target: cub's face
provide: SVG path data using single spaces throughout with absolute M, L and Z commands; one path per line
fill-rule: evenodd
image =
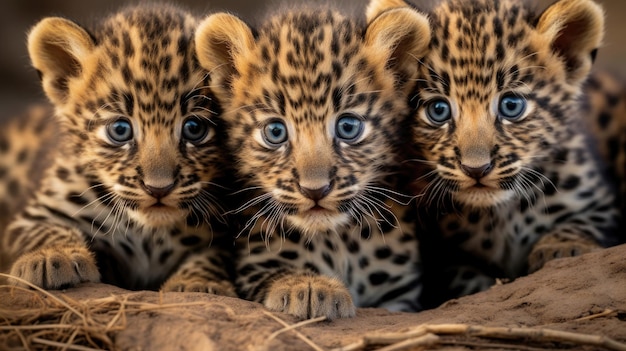
M 41 73 L 45 90 L 68 129 L 73 153 L 67 158 L 78 158 L 76 170 L 88 178 L 93 191 L 116 211 L 127 212 L 138 224 L 148 227 L 168 226 L 185 219 L 188 215 L 202 223 L 216 207 L 211 194 L 214 179 L 219 175 L 222 160 L 219 109 L 210 91 L 207 73 L 197 64 L 192 34 L 196 23 L 195 19 L 173 8 L 144 7 L 126 11 L 109 19 L 92 35 L 73 23 L 63 19 L 51 18 L 40 22 L 30 34 L 29 45 L 34 65 Z
M 252 41 L 234 59 L 235 73 L 221 83 L 228 88 L 225 93 L 225 117 L 229 122 L 230 142 L 239 172 L 257 196 L 247 205 L 257 205 L 254 220 L 261 216 L 267 217 L 256 224 L 267 230 L 293 228 L 306 233 L 330 231 L 352 221 L 361 221 L 362 216 L 377 216 L 384 206 L 380 196 L 388 191 L 379 186 L 389 166 L 394 164 L 398 135 L 407 111 L 407 96 L 397 90 L 397 78 L 388 66 L 388 48 L 369 46 L 361 29 L 346 19 L 330 12 L 296 12 L 274 18 L 261 28 L 257 38 L 247 37 L 245 24 L 240 22 L 244 37 Z M 206 30 L 208 38 L 217 36 L 213 23 L 199 29 L 199 36 Z
M 262 210 L 267 217 L 279 223 L 285 218 L 287 226 L 293 226 L 302 231 L 324 231 L 344 225 L 361 213 L 372 212 L 381 205 L 372 195 L 374 188 L 385 175 L 384 167 L 393 161 L 395 129 L 405 112 L 405 100 L 393 95 L 393 77 L 370 61 L 369 55 L 374 54 L 362 49 L 363 43 L 357 28 L 346 20 L 330 17 L 304 16 L 277 20 L 261 31 L 255 50 L 247 54 L 248 68 L 241 76 L 234 77 L 232 83 L 234 94 L 227 111 L 232 140 L 231 145 L 235 153 L 240 174 L 249 180 L 250 186 L 260 186 L 260 196 L 269 200 Z M 306 21 L 304 27 L 298 26 L 298 20 Z
M 563 163 L 562 155 L 563 145 L 571 139 L 580 86 L 590 68 L 593 54 L 600 42 L 602 31 L 602 12 L 593 1 L 577 1 L 561 0 L 538 16 L 522 6 L 519 1 L 504 0 L 497 2 L 482 0 L 474 1 L 451 0 L 440 3 L 429 15 L 433 24 L 431 45 L 420 66 L 414 98 L 413 141 L 419 154 L 417 162 L 426 169 L 420 181 L 426 180 L 424 198 L 435 204 L 438 198 L 449 196 L 463 204 L 476 207 L 488 207 L 504 203 L 515 198 L 530 199 L 535 191 L 553 186 L 547 167 L 552 163 Z M 372 0 L 368 16 L 398 5 L 398 0 Z

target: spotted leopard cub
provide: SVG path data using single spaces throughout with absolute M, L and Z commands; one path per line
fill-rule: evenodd
M 55 116 L 64 133 L 53 161 L 35 197 L 10 225 L 3 239 L 3 248 L 12 260 L 11 274 L 47 289 L 56 289 L 84 282 L 105 281 L 125 288 L 200 291 L 230 295 L 236 294 L 224 267 L 228 250 L 219 248 L 225 229 L 219 221 L 221 212 L 217 200 L 221 188 L 218 183 L 223 169 L 220 110 L 209 88 L 209 77 L 197 62 L 193 37 L 197 20 L 182 10 L 163 5 L 132 7 L 109 17 L 90 31 L 64 18 L 45 18 L 34 27 L 28 36 L 28 49 L 33 64 L 40 74 L 44 90 L 55 109 Z
M 407 206 L 391 201 L 399 197 L 383 182 L 396 163 L 397 138 L 407 114 L 408 95 L 402 89 L 417 68 L 412 56 L 418 57 L 428 44 L 427 19 L 414 12 L 400 9 L 391 16 L 382 16 L 364 29 L 334 11 L 301 9 L 277 15 L 261 26 L 256 36 L 248 25 L 232 15 L 220 14 L 207 17 L 198 28 L 196 38 L 200 62 L 213 75 L 218 99 L 224 102 L 224 117 L 229 126 L 230 145 L 239 173 L 246 183 L 240 193 L 246 195 L 241 208 L 244 223 L 238 243 L 237 286 L 241 297 L 263 303 L 270 310 L 283 311 L 302 318 L 324 316 L 330 319 L 355 316 L 355 306 L 377 306 L 397 310 L 416 310 L 421 285 L 417 245 L 411 223 L 404 218 Z
M 421 204 L 427 206 L 441 237 L 430 241 L 425 251 L 425 269 L 441 274 L 441 268 L 453 264 L 456 257 L 471 258 L 476 267 L 489 270 L 496 277 L 516 277 L 536 270 L 554 258 L 579 255 L 614 243 L 618 212 L 614 205 L 614 195 L 604 178 L 580 127 L 580 94 L 603 35 L 603 12 L 599 5 L 589 0 L 559 0 L 538 16 L 525 2 L 517 0 L 486 1 L 446 0 L 432 8 L 427 14 L 431 21 L 431 40 L 429 50 L 421 62 L 413 98 L 414 114 L 411 139 L 417 151 L 414 177 L 418 182 L 416 193 L 423 195 Z M 463 294 L 486 288 L 473 271 L 464 271 L 452 285 L 454 294 Z M 373 0 L 368 10 L 370 20 L 387 9 L 407 5 L 399 0 Z

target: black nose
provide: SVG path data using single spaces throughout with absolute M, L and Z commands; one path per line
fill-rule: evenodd
M 492 164 L 491 162 L 478 167 L 472 167 L 461 164 L 461 170 L 467 175 L 477 180 L 478 180 L 490 173 L 493 168 L 493 162 Z
M 310 199 L 314 201 L 318 201 L 322 199 L 328 195 L 330 193 L 331 189 L 331 183 L 320 188 L 314 189 L 312 189 L 304 187 L 300 187 L 300 190 L 303 195 Z
M 175 186 L 175 184 L 173 183 L 164 187 L 155 187 L 142 183 L 142 186 L 147 193 L 151 196 L 159 200 L 165 197 L 171 193 Z

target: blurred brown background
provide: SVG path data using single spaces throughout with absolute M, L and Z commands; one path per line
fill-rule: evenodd
M 121 0 L 3 0 L 0 12 L 0 40 L 2 51 L 0 51 L 0 119 L 20 111 L 27 102 L 42 100 L 44 96 L 39 86 L 37 75 L 30 66 L 25 43 L 27 30 L 43 17 L 56 15 L 66 17 L 82 23 L 88 23 L 106 14 L 113 12 L 123 5 L 132 2 Z M 597 0 L 604 6 L 607 16 L 607 33 L 604 47 L 598 55 L 597 67 L 606 67 L 626 77 L 626 0 Z M 170 0 L 194 11 L 200 16 L 211 12 L 223 10 L 233 12 L 248 20 L 265 13 L 280 4 L 305 0 L 176 0 Z M 368 0 L 343 0 L 335 2 L 341 7 L 350 9 L 351 13 L 362 14 Z M 539 6 L 542 10 L 554 0 L 538 0 Z M 310 0 L 306 3 L 318 2 Z

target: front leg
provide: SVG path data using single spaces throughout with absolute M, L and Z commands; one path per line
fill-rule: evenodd
M 591 227 L 585 228 L 569 226 L 567 227 L 560 227 L 553 231 L 541 237 L 534 245 L 529 255 L 528 262 L 529 273 L 535 272 L 541 268 L 549 261 L 557 258 L 578 256 L 583 254 L 601 249 L 602 247 L 598 242 L 583 233 L 592 233 L 598 230 Z
M 85 282 L 99 282 L 100 276 L 93 253 L 87 248 L 79 231 L 73 228 L 46 223 L 33 223 L 23 219 L 19 219 L 8 228 L 6 235 L 6 249 L 9 255 L 17 258 L 13 263 L 10 270 L 10 275 L 17 277 L 44 289 L 60 289 L 73 286 Z M 9 278 L 9 283 L 21 286 L 27 285 L 16 279 Z
M 356 310 L 349 291 L 342 282 L 337 279 L 308 272 L 298 272 L 294 270 L 289 272 L 275 275 L 268 287 L 263 303 L 269 310 L 288 313 L 302 319 L 314 318 L 324 316 L 330 320 L 355 316 Z
M 93 254 L 86 247 L 78 245 L 72 246 L 56 246 L 39 249 L 22 255 L 13 265 L 10 272 L 10 275 L 20 278 L 44 289 L 62 289 L 86 282 L 99 282 L 100 276 Z M 24 286 L 25 284 L 15 279 L 9 278 L 9 283 L 20 286 Z
M 175 272 L 163 285 L 160 290 L 167 292 L 171 291 L 176 292 L 203 292 L 213 294 L 233 297 L 237 297 L 236 291 L 232 281 L 231 275 L 226 267 L 233 266 L 229 259 L 231 255 L 215 246 L 211 246 L 189 256 Z
M 284 312 L 295 316 L 300 319 L 306 319 L 324 316 L 330 320 L 355 316 L 356 310 L 350 293 L 345 284 L 335 278 L 319 274 L 312 268 L 305 268 L 305 263 L 293 258 L 293 253 L 305 249 L 292 242 L 288 241 L 279 243 L 280 249 L 276 251 L 268 249 L 262 242 L 248 242 L 244 240 L 239 243 L 242 248 L 239 253 L 239 257 L 237 273 L 237 285 L 241 298 L 261 303 L 271 311 Z

